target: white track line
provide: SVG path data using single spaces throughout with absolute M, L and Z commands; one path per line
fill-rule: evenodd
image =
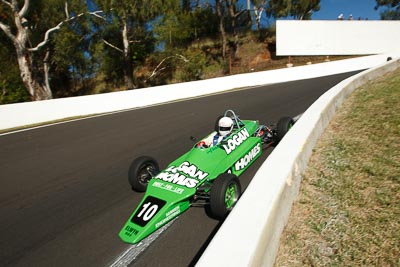
M 161 233 L 168 229 L 172 224 L 178 217 L 171 221 L 143 240 L 137 244 L 133 245 L 132 245 L 115 260 L 110 266 L 111 267 L 124 267 L 129 265 L 134 260 L 153 242 L 161 235 Z

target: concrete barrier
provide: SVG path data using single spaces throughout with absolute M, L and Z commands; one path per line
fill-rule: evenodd
M 302 116 L 271 154 L 260 168 L 236 206 L 227 218 L 197 263 L 197 267 L 220 266 L 240 267 L 247 266 L 272 266 L 274 262 L 279 243 L 280 236 L 289 216 L 292 204 L 298 194 L 302 173 L 305 169 L 313 148 L 322 133 L 343 101 L 358 87 L 365 83 L 400 67 L 400 60 L 397 59 L 349 78 L 335 86 L 317 100 Z
M 388 55 L 376 55 L 336 61 L 291 68 L 229 76 L 220 78 L 162 86 L 119 92 L 77 97 L 66 98 L 6 105 L 0 105 L 0 130 L 1 130 L 75 117 L 119 111 L 129 109 L 142 107 L 189 98 L 231 90 L 237 88 L 262 85 L 318 77 L 335 74 L 371 68 L 386 61 L 389 56 L 395 58 L 396 54 Z

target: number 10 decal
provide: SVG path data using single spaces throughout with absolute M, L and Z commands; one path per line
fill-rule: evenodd
M 147 196 L 146 198 L 131 220 L 131 222 L 143 227 L 151 220 L 166 203 L 166 201 L 150 196 Z

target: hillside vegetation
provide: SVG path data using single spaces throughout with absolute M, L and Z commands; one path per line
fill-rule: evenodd
M 105 0 L 34 0 L 2 0 L 0 4 L 0 104 L 28 101 L 34 101 L 54 98 L 133 89 L 179 82 L 183 82 L 264 69 L 273 52 L 274 29 L 265 29 L 260 22 L 262 18 L 291 17 L 295 19 L 310 19 L 312 13 L 319 10 L 319 0 L 307 0 L 291 5 L 278 1 L 268 1 L 212 0 L 208 1 L 186 0 L 182 1 L 164 0 L 113 1 Z
M 201 0 L 142 0 L 128 1 L 92 0 L 85 1 L 79 0 L 1 0 L 0 8 L 0 104 L 51 99 L 54 98 L 140 88 L 171 83 L 190 81 L 225 75 L 284 67 L 288 62 L 288 58 L 275 58 L 275 30 L 272 22 L 279 17 L 300 20 L 311 20 L 312 14 L 320 10 L 320 0 L 285 1 L 277 0 Z M 386 7 L 388 11 L 382 19 L 396 19 L 400 9 L 397 1 L 376 1 L 377 7 Z M 322 57 L 317 59 L 290 59 L 294 64 L 320 61 L 326 59 Z
M 318 142 L 314 150 L 303 179 L 298 200 L 294 204 L 288 223 L 281 238 L 281 242 L 275 266 L 400 266 L 400 116 L 400 68 L 398 70 L 357 89 L 340 109 Z
M 146 64 L 136 70 L 134 78 L 138 81 L 139 87 L 144 87 L 206 79 L 238 74 L 277 69 L 282 68 L 286 68 L 289 61 L 294 66 L 298 66 L 348 58 L 350 56 L 300 56 L 296 57 L 276 56 L 275 51 L 275 40 L 274 36 L 267 36 L 260 38 L 259 33 L 249 31 L 239 37 L 239 46 L 238 51 L 235 55 L 229 54 L 227 60 L 221 62 L 219 57 L 220 51 L 220 47 L 215 40 L 205 39 L 200 40 L 188 48 L 183 51 L 178 51 L 183 58 L 176 53 L 171 57 L 164 54 L 155 55 L 147 60 Z M 93 93 L 106 92 L 124 90 L 124 87 L 113 87 L 103 81 L 101 78 L 94 79 L 95 87 Z M 161 67 L 157 68 L 157 64 L 166 58 Z M 158 70 L 155 76 L 151 77 L 154 70 Z

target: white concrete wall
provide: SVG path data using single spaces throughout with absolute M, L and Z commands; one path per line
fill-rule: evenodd
M 317 77 L 371 68 L 386 61 L 388 57 L 395 57 L 398 55 L 392 52 L 391 54 L 370 56 L 298 67 L 238 75 L 199 81 L 127 91 L 87 96 L 64 98 L 51 100 L 4 105 L 0 105 L 0 130 L 8 129 L 17 127 L 73 117 L 83 116 L 117 111 L 147 106 L 182 99 L 220 92 L 237 88 L 262 85 Z
M 250 266 L 272 266 L 274 262 L 279 243 L 280 236 L 289 216 L 292 204 L 298 194 L 302 173 L 305 169 L 313 148 L 322 133 L 342 103 L 353 90 L 371 80 L 383 75 L 400 67 L 400 59 L 363 72 L 347 79 L 334 87 L 322 96 L 306 111 L 262 165 L 235 207 L 216 234 L 198 262 L 196 267 L 223 266 L 237 267 Z
M 277 55 L 283 56 L 288 55 L 294 56 L 301 55 L 362 55 L 386 53 L 393 51 L 400 51 L 400 21 L 361 21 L 355 20 L 351 21 L 347 20 L 341 21 L 316 21 L 312 20 L 308 21 L 278 20 L 276 25 L 277 41 Z

